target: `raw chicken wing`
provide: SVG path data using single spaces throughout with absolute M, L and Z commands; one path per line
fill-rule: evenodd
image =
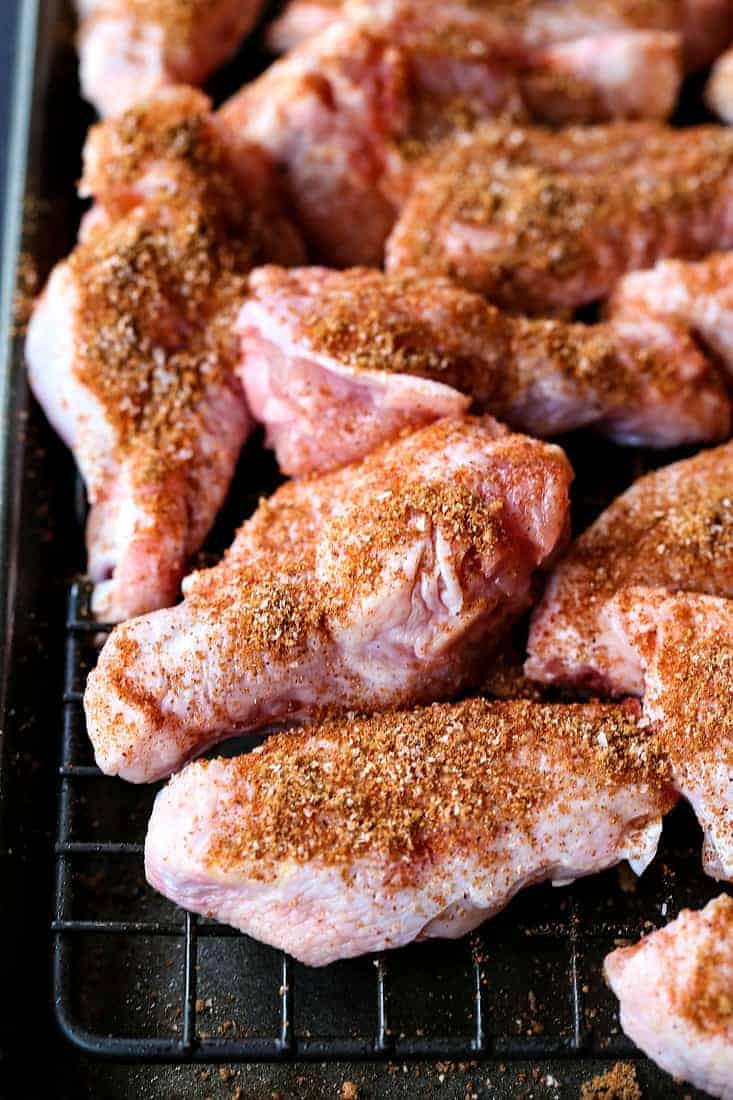
M 253 272 L 238 324 L 242 337 L 241 375 L 251 411 L 265 426 L 283 472 L 296 476 L 331 469 L 357 459 L 406 428 L 465 410 L 469 401 L 515 428 L 546 437 L 590 424 L 622 443 L 664 446 L 726 437 L 730 430 L 730 404 L 718 375 L 680 326 L 643 317 L 614 325 L 589 326 L 509 317 L 477 296 L 440 278 L 404 280 L 365 269 L 336 272 L 318 268 L 290 269 L 267 267 Z
M 103 116 L 117 114 L 140 102 L 163 86 L 173 84 L 200 84 L 233 53 L 255 22 L 263 6 L 263 0 L 76 0 L 80 23 L 79 39 L 81 87 L 84 95 Z
M 82 197 L 94 199 L 94 206 L 84 219 L 82 238 L 90 228 L 125 214 L 150 199 L 181 204 L 192 199 L 211 206 L 253 241 L 253 254 L 262 254 L 288 265 L 305 259 L 304 245 L 291 220 L 285 216 L 280 189 L 272 163 L 263 150 L 254 145 L 240 146 L 234 158 L 227 144 L 228 136 L 206 95 L 189 87 L 164 88 L 124 114 L 91 127 L 84 148 L 84 171 L 79 190 Z
M 723 1100 L 733 1100 L 733 899 L 722 894 L 699 911 L 683 910 L 678 917 L 664 928 L 650 934 L 634 946 L 618 949 L 605 958 L 606 979 L 620 1002 L 620 1020 L 623 1030 L 651 1059 L 674 1077 Z
M 272 221 L 270 200 L 261 205 L 255 188 L 250 204 L 239 175 L 234 176 L 210 120 L 209 103 L 195 92 L 163 92 L 154 102 L 98 129 L 90 141 L 96 153 L 87 157 L 87 188 L 97 190 L 101 200 L 72 256 L 55 268 L 31 319 L 26 348 L 30 382 L 51 423 L 74 452 L 92 505 L 87 530 L 90 574 L 96 585 L 92 606 L 98 616 L 113 621 L 174 603 L 189 555 L 200 546 L 222 502 L 251 421 L 233 368 L 238 350 L 230 326 L 251 264 L 273 256 L 301 258 L 299 240 L 280 214 Z M 117 146 L 114 160 L 96 156 L 103 146 Z M 275 246 L 272 235 L 279 225 L 286 229 Z
M 387 270 L 394 274 L 448 276 L 505 307 L 522 313 L 574 308 L 607 296 L 624 273 L 650 266 L 663 257 L 697 259 L 717 248 L 733 247 L 733 132 L 714 126 L 677 130 L 650 123 L 619 123 L 601 127 L 572 128 L 558 133 L 493 125 L 449 141 L 425 163 L 387 245 Z
M 480 121 L 533 114 L 542 120 L 559 122 L 601 120 L 618 117 L 666 117 L 674 105 L 681 76 L 676 36 L 660 33 L 612 35 L 591 51 L 581 43 L 561 44 L 526 58 L 481 37 L 480 28 L 444 20 L 440 10 L 404 10 L 399 6 L 382 18 L 338 21 L 320 34 L 308 40 L 244 88 L 223 107 L 221 117 L 232 133 L 232 142 L 258 142 L 281 166 L 292 202 L 304 230 L 320 257 L 336 265 L 381 263 L 384 241 L 411 186 L 416 162 L 444 135 L 470 130 Z
M 518 42 L 525 48 L 535 48 L 586 39 L 590 42 L 610 33 L 626 31 L 662 30 L 683 34 L 687 67 L 696 68 L 712 61 L 733 36 L 733 7 L 729 0 L 655 0 L 641 4 L 633 0 L 536 0 L 520 3 L 510 0 L 491 0 L 478 4 L 469 0 L 420 0 L 420 9 L 434 16 L 436 12 L 444 19 L 450 16 L 455 22 L 484 27 L 484 33 L 516 49 Z M 401 7 L 415 6 L 415 0 L 290 0 L 285 11 L 272 26 L 268 39 L 274 50 L 291 49 L 305 39 L 346 15 L 352 18 L 372 19 L 397 5 Z
M 637 654 L 621 643 L 604 618 L 605 604 L 624 588 L 641 585 L 733 597 L 733 444 L 729 443 L 644 476 L 622 495 L 579 537 L 551 576 L 542 601 L 533 613 L 528 648 L 527 675 L 542 682 L 578 685 L 609 693 L 642 695 L 644 680 Z
M 674 786 L 691 804 L 705 835 L 703 859 L 706 872 L 716 878 L 733 881 L 733 631 L 733 600 L 688 593 L 669 595 L 662 589 L 631 588 L 623 591 L 608 604 L 603 614 L 608 628 L 639 662 L 644 678 L 643 708 L 646 719 L 656 731 L 661 753 L 669 763 Z
M 244 758 L 191 763 L 156 798 L 146 843 L 146 874 L 151 885 L 182 906 L 232 924 L 314 966 L 431 937 L 458 938 L 504 907 L 519 889 L 548 878 L 560 885 L 628 859 L 639 872 L 654 858 L 663 816 L 675 801 L 636 727 L 636 706 L 539 705 L 525 702 L 492 703 L 477 698 L 462 703 L 325 723 L 276 737 Z
M 656 318 L 665 322 L 671 321 L 687 328 L 702 345 L 708 350 L 733 378 L 733 252 L 716 253 L 701 262 L 662 261 L 649 271 L 633 272 L 619 283 L 609 304 L 609 316 L 615 320 L 623 320 L 631 323 Z
M 325 711 L 378 710 L 451 696 L 478 678 L 490 652 L 512 620 L 531 603 L 533 575 L 557 550 L 567 532 L 570 467 L 560 449 L 507 431 L 488 419 L 444 419 L 370 455 L 363 463 L 321 478 L 284 485 L 244 524 L 220 566 L 187 577 L 182 605 L 125 623 L 112 633 L 89 680 L 85 699 L 88 727 L 100 768 L 137 782 L 160 778 L 223 737 L 289 720 L 307 719 Z

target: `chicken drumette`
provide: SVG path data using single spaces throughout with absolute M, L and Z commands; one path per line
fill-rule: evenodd
M 534 573 L 559 549 L 567 529 L 570 468 L 560 449 L 507 431 L 488 419 L 444 419 L 377 451 L 362 462 L 327 476 L 285 484 L 244 524 L 220 565 L 187 577 L 182 605 L 124 623 L 111 634 L 89 679 L 85 699 L 88 727 L 101 769 L 135 781 L 158 779 L 223 737 L 289 720 L 304 720 L 325 711 L 377 710 L 446 698 L 475 681 L 508 624 L 531 603 Z
M 231 130 L 232 141 L 259 142 L 280 165 L 290 196 L 306 234 L 320 257 L 338 265 L 380 263 L 385 239 L 413 179 L 415 163 L 443 136 L 472 129 L 477 123 L 505 116 L 558 122 L 667 117 L 675 101 L 681 76 L 676 37 L 662 32 L 611 36 L 594 51 L 575 41 L 529 55 L 520 63 L 514 53 L 482 37 L 481 28 L 443 18 L 441 10 L 397 9 L 378 18 L 341 20 L 298 47 L 224 105 L 221 118 Z

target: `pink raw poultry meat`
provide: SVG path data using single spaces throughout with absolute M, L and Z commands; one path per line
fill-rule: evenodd
M 115 620 L 174 603 L 189 555 L 199 547 L 222 502 L 250 424 L 243 393 L 232 370 L 238 349 L 231 333 L 231 314 L 252 263 L 272 256 L 272 233 L 285 218 L 271 220 L 270 199 L 260 207 L 256 190 L 250 206 L 211 125 L 208 102 L 196 92 L 162 93 L 154 102 L 96 130 L 91 145 L 118 144 L 115 163 L 88 157 L 103 204 L 87 225 L 83 242 L 54 271 L 30 321 L 26 350 L 31 386 L 57 431 L 73 450 L 86 484 L 91 510 L 87 531 L 90 574 L 96 585 L 93 608 L 100 617 Z M 276 246 L 283 259 L 301 257 L 297 238 L 290 226 Z
M 681 326 L 642 316 L 613 325 L 589 326 L 510 317 L 471 293 L 440 278 L 404 280 L 365 269 L 336 272 L 318 268 L 290 269 L 267 267 L 253 272 L 238 323 L 242 336 L 241 376 L 252 412 L 265 426 L 283 472 L 296 476 L 337 467 L 354 460 L 406 428 L 466 410 L 468 403 L 531 435 L 550 436 L 589 424 L 622 443 L 661 446 L 723 438 L 730 432 L 730 405 L 721 380 Z
M 625 587 L 644 585 L 733 597 L 733 444 L 729 443 L 647 475 L 622 494 L 574 544 L 551 576 L 543 598 L 533 614 L 528 645 L 527 675 L 541 682 L 583 686 L 617 694 L 643 694 L 643 674 L 637 655 L 621 644 L 603 616 L 607 602 Z
M 146 873 L 151 885 L 182 906 L 227 922 L 314 965 L 432 937 L 458 938 L 504 907 L 519 889 L 550 878 L 560 885 L 628 859 L 639 872 L 653 859 L 661 829 L 661 817 L 675 802 L 636 728 L 635 706 L 540 705 L 524 702 L 492 703 L 477 700 L 318 725 L 270 739 L 264 747 L 242 758 L 193 763 L 173 778 L 156 800 L 146 840 Z
M 650 1058 L 678 1080 L 685 1081 L 722 1100 L 733 1100 L 733 899 L 722 894 L 700 911 L 683 910 L 678 918 L 633 946 L 616 950 L 605 959 L 606 978 L 620 1002 L 620 1020 L 624 1031 Z
M 177 84 L 200 84 L 233 53 L 255 22 L 265 0 L 75 0 L 80 22 L 79 42 L 81 90 L 102 115 L 117 114 L 138 103 L 163 86 Z
M 688 328 L 699 342 L 713 354 L 729 375 L 733 378 L 733 252 L 718 252 L 697 263 L 669 260 L 660 262 L 651 270 L 631 273 L 619 283 L 609 304 L 608 312 L 611 319 L 622 319 L 633 324 L 636 320 L 654 318 L 677 323 Z
M 437 9 L 443 19 L 450 15 L 455 22 L 483 25 L 486 33 L 510 45 L 536 48 L 581 39 L 593 40 L 613 32 L 653 30 L 679 32 L 683 36 L 688 67 L 698 67 L 712 61 L 732 37 L 733 7 L 729 0 L 654 0 L 641 4 L 634 0 L 538 0 L 520 3 L 513 0 L 420 0 L 420 9 L 431 14 Z M 415 6 L 415 0 L 290 0 L 285 11 L 272 26 L 268 39 L 275 50 L 290 49 L 345 15 L 367 19 L 396 6 Z
M 442 129 L 456 113 L 456 101 L 465 101 L 464 122 L 472 111 L 480 118 L 519 108 L 514 85 L 501 65 L 467 56 L 461 64 L 444 58 L 441 66 L 438 45 L 433 43 L 434 56 L 423 77 L 415 70 L 416 60 L 408 49 L 380 30 L 340 23 L 275 64 L 225 104 L 220 113 L 235 148 L 240 142 L 261 144 L 281 167 L 292 203 L 300 223 L 315 249 L 334 264 L 378 263 L 397 210 L 391 177 L 404 171 L 400 145 L 419 136 L 417 116 L 423 103 L 430 106 L 430 126 Z
M 470 27 L 443 21 L 440 12 L 397 8 L 383 18 L 339 22 L 307 41 L 244 88 L 223 107 L 220 117 L 230 130 L 232 142 L 260 143 L 280 166 L 301 225 L 319 256 L 337 265 L 380 263 L 385 239 L 412 181 L 415 161 L 443 135 L 471 129 L 478 122 L 504 116 L 521 117 L 533 112 L 545 120 L 549 111 L 560 122 L 625 117 L 666 117 L 674 104 L 681 74 L 675 35 L 613 35 L 593 52 L 575 43 L 553 47 L 552 54 L 518 60 Z
M 674 786 L 691 804 L 705 835 L 703 858 L 707 874 L 733 882 L 733 670 L 733 600 L 688 593 L 670 595 L 662 589 L 631 588 L 624 590 L 607 604 L 603 614 L 609 634 L 617 636 L 619 648 L 627 647 L 631 659 L 637 659 L 643 675 L 643 705 L 645 718 L 654 728 L 661 752 L 669 762 Z
M 567 530 L 570 468 L 560 449 L 507 431 L 488 419 L 444 419 L 373 453 L 363 462 L 322 478 L 286 484 L 244 524 L 220 566 L 188 577 L 182 605 L 125 623 L 112 633 L 88 682 L 85 703 L 89 731 L 101 769 L 137 782 L 156 779 L 230 734 L 332 711 L 384 709 L 451 696 L 480 676 L 491 648 L 511 621 L 530 604 L 534 573 L 555 553 Z
M 517 312 L 542 312 L 573 308 L 607 296 L 623 275 L 667 257 L 697 259 L 715 249 L 733 246 L 733 132 L 714 126 L 676 130 L 652 123 L 618 123 L 608 126 L 573 128 L 558 133 L 494 125 L 448 141 L 424 165 L 387 245 L 387 270 L 397 275 L 445 275 Z
M 235 158 L 228 147 L 228 134 L 204 93 L 191 88 L 179 87 L 162 89 L 120 115 L 90 128 L 83 151 L 84 173 L 78 189 L 81 197 L 94 199 L 94 206 L 84 219 L 81 237 L 94 227 L 129 213 L 132 209 L 151 200 L 181 205 L 193 198 L 215 209 L 241 236 L 245 235 L 252 240 L 253 255 L 262 254 L 287 264 L 305 260 L 304 243 L 285 211 L 275 170 L 268 156 L 257 145 L 239 146 Z

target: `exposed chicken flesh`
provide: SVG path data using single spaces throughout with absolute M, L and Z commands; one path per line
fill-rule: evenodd
M 670 763 L 673 782 L 680 794 L 690 802 L 704 833 L 703 861 L 707 874 L 733 882 L 733 803 L 730 799 L 733 781 L 733 601 L 690 593 L 669 595 L 660 589 L 631 588 L 623 591 L 608 604 L 603 614 L 609 628 L 638 660 L 644 679 L 643 713 L 656 730 L 661 752 Z
M 522 60 L 482 40 L 474 28 L 442 23 L 440 13 L 430 12 L 430 18 L 396 15 L 363 23 L 342 20 L 303 44 L 224 104 L 221 117 L 231 131 L 233 145 L 240 141 L 260 143 L 280 165 L 302 226 L 320 257 L 337 265 L 381 263 L 384 241 L 412 181 L 415 160 L 444 136 L 500 116 L 525 117 L 528 111 L 543 120 L 559 122 L 600 120 L 617 117 L 667 117 L 675 101 L 681 75 L 676 36 L 663 33 L 609 35 L 593 52 L 579 43 L 560 44 Z
M 633 272 L 619 283 L 609 304 L 609 317 L 634 323 L 638 319 L 658 318 L 664 321 L 672 321 L 688 328 L 733 378 L 733 252 L 716 253 L 701 262 L 662 261 L 649 271 Z
M 733 899 L 722 894 L 699 911 L 683 910 L 678 917 L 664 928 L 651 933 L 634 946 L 618 949 L 605 958 L 606 979 L 620 1002 L 620 1020 L 623 1030 L 652 1060 L 677 1079 L 687 1082 L 722 1100 L 733 1100 Z
M 511 47 L 537 48 L 580 39 L 593 40 L 610 33 L 624 31 L 662 30 L 682 33 L 687 65 L 693 68 L 709 64 L 733 37 L 733 7 L 729 0 L 657 0 L 641 4 L 633 0 L 606 0 L 600 3 L 589 0 L 534 0 L 518 4 L 512 0 L 487 0 L 478 4 L 469 0 L 420 0 L 420 9 L 429 13 L 437 11 L 444 20 L 449 16 L 458 23 L 484 27 L 484 33 Z M 284 12 L 271 27 L 268 40 L 273 49 L 283 51 L 291 48 L 345 16 L 367 20 L 396 7 L 413 7 L 416 0 L 290 0 Z
M 158 103 L 115 122 L 114 129 L 129 136 L 124 156 L 99 168 L 101 189 L 110 213 L 98 214 L 69 259 L 56 267 L 30 321 L 26 351 L 31 386 L 54 427 L 74 452 L 92 505 L 87 530 L 90 575 L 96 585 L 92 606 L 99 617 L 114 621 L 174 603 L 189 555 L 199 547 L 224 498 L 250 419 L 241 387 L 232 370 L 238 349 L 231 332 L 232 309 L 240 298 L 251 263 L 272 256 L 269 215 L 261 232 L 259 204 L 243 202 L 239 177 L 232 178 L 208 122 L 208 101 L 192 93 L 201 111 L 190 115 L 191 92 L 179 97 L 164 95 Z M 143 183 L 148 160 L 159 167 L 159 188 Z M 137 204 L 127 179 L 137 180 L 148 200 Z M 166 123 L 158 128 L 145 125 L 159 108 Z M 107 123 L 94 142 L 112 131 Z M 186 113 L 185 123 L 177 116 L 176 104 Z
M 726 124 L 733 125 L 733 49 L 731 49 L 718 60 L 713 69 L 706 91 L 706 98 L 709 106 Z
M 610 693 L 642 695 L 643 675 L 637 654 L 621 644 L 603 616 L 607 602 L 624 588 L 641 585 L 733 597 L 733 444 L 728 444 L 666 467 L 641 479 L 620 496 L 574 544 L 551 575 L 542 600 L 533 614 L 528 645 L 527 675 L 542 682 L 580 685 Z
M 654 858 L 663 816 L 674 802 L 636 730 L 634 706 L 539 705 L 525 702 L 492 703 L 477 700 L 312 726 L 301 733 L 280 734 L 246 757 L 190 764 L 157 797 L 146 840 L 146 874 L 151 885 L 181 905 L 231 924 L 314 965 L 432 937 L 458 938 L 504 907 L 519 889 L 548 878 L 561 885 L 629 858 L 639 872 Z
M 609 126 L 573 128 L 558 133 L 494 125 L 448 141 L 424 166 L 387 245 L 387 270 L 405 275 L 446 275 L 510 309 L 525 313 L 574 308 L 607 296 L 623 275 L 667 257 L 697 259 L 717 248 L 733 247 L 733 133 L 715 126 L 676 130 L 652 123 L 617 123 Z
M 125 623 L 112 633 L 89 680 L 85 700 L 88 727 L 100 768 L 134 781 L 155 780 L 231 733 L 343 710 L 377 710 L 449 697 L 479 677 L 488 654 L 508 624 L 530 603 L 534 573 L 558 550 L 567 529 L 570 467 L 559 448 L 507 432 L 492 420 L 442 420 L 373 453 L 362 463 L 321 478 L 284 485 L 244 524 L 220 566 L 187 577 L 182 605 Z
M 510 317 L 471 293 L 440 279 L 403 280 L 362 268 L 339 273 L 320 268 L 290 269 L 267 267 L 253 272 L 238 323 L 242 336 L 241 376 L 253 415 L 265 424 L 282 471 L 295 476 L 331 469 L 357 459 L 406 428 L 465 410 L 469 402 L 516 428 L 541 437 L 592 424 L 621 443 L 664 446 L 726 437 L 730 431 L 730 405 L 717 371 L 708 364 L 682 326 L 642 317 L 615 325 L 588 326 Z
M 263 7 L 263 0 L 76 0 L 79 19 L 80 80 L 83 94 L 103 116 L 117 114 L 142 101 L 163 86 L 178 84 L 200 84 L 233 53 L 255 22 Z

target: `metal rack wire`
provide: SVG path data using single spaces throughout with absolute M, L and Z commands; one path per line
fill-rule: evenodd
M 78 839 L 75 824 L 93 782 L 106 784 L 102 807 L 121 803 L 138 789 L 104 777 L 90 760 L 81 701 L 87 668 L 93 662 L 100 638 L 111 629 L 94 621 L 89 610 L 90 586 L 80 581 L 71 592 L 68 610 L 63 735 L 57 844 L 56 911 L 52 927 L 54 939 L 54 988 L 57 1017 L 66 1037 L 90 1053 L 128 1060 L 185 1062 L 406 1060 L 415 1059 L 502 1061 L 520 1059 L 634 1057 L 634 1047 L 618 1032 L 613 1008 L 597 1009 L 603 994 L 597 966 L 586 961 L 587 946 L 639 935 L 639 914 L 650 912 L 648 899 L 634 909 L 590 919 L 583 897 L 584 884 L 541 897 L 531 892 L 528 902 L 487 926 L 487 932 L 451 949 L 466 954 L 449 958 L 449 969 L 463 1012 L 444 1012 L 447 993 L 439 988 L 440 945 L 430 944 L 407 950 L 419 951 L 419 963 L 408 957 L 403 967 L 408 987 L 404 999 L 415 1003 L 432 998 L 431 1013 L 456 1024 L 428 1035 L 416 1026 L 407 1030 L 393 1004 L 401 951 L 373 959 L 371 968 L 361 960 L 342 964 L 338 995 L 328 992 L 328 971 L 301 971 L 312 991 L 325 984 L 326 1026 L 314 1036 L 299 1013 L 298 964 L 283 954 L 260 946 L 230 929 L 170 907 L 170 915 L 150 917 L 146 888 L 115 904 L 112 916 L 103 911 L 98 886 L 88 891 L 91 914 L 77 915 L 76 884 L 88 877 L 90 862 L 104 860 L 113 892 L 141 873 L 143 843 L 111 839 L 108 833 L 92 840 Z M 241 949 L 236 968 L 248 970 L 255 950 L 270 978 L 257 980 L 251 994 L 253 1013 L 272 1023 L 268 1034 L 212 1034 L 206 1030 L 208 1012 L 200 995 L 202 954 L 207 944 L 238 941 Z M 82 1020 L 73 1000 L 85 1000 L 91 959 L 104 966 L 107 979 L 102 1001 L 127 968 L 143 968 L 142 992 L 151 997 L 170 996 L 175 1024 L 165 1023 L 152 1035 L 131 1034 L 118 1022 L 90 1026 Z M 561 1023 L 518 1028 L 527 990 L 544 989 Z M 506 973 L 518 978 L 502 1012 L 497 1010 L 492 972 L 503 955 L 512 960 Z M 369 1025 L 358 1034 L 344 1035 L 334 1021 L 345 1021 L 357 1000 Z M 208 988 L 221 993 L 232 982 L 232 963 L 212 967 Z M 149 960 L 174 944 L 179 957 L 163 979 Z M 136 964 L 133 958 L 141 942 L 154 944 L 153 953 Z M 424 996 L 408 988 L 418 977 L 434 988 Z M 96 831 L 104 833 L 104 822 L 95 821 Z M 493 962 L 486 966 L 487 942 Z

